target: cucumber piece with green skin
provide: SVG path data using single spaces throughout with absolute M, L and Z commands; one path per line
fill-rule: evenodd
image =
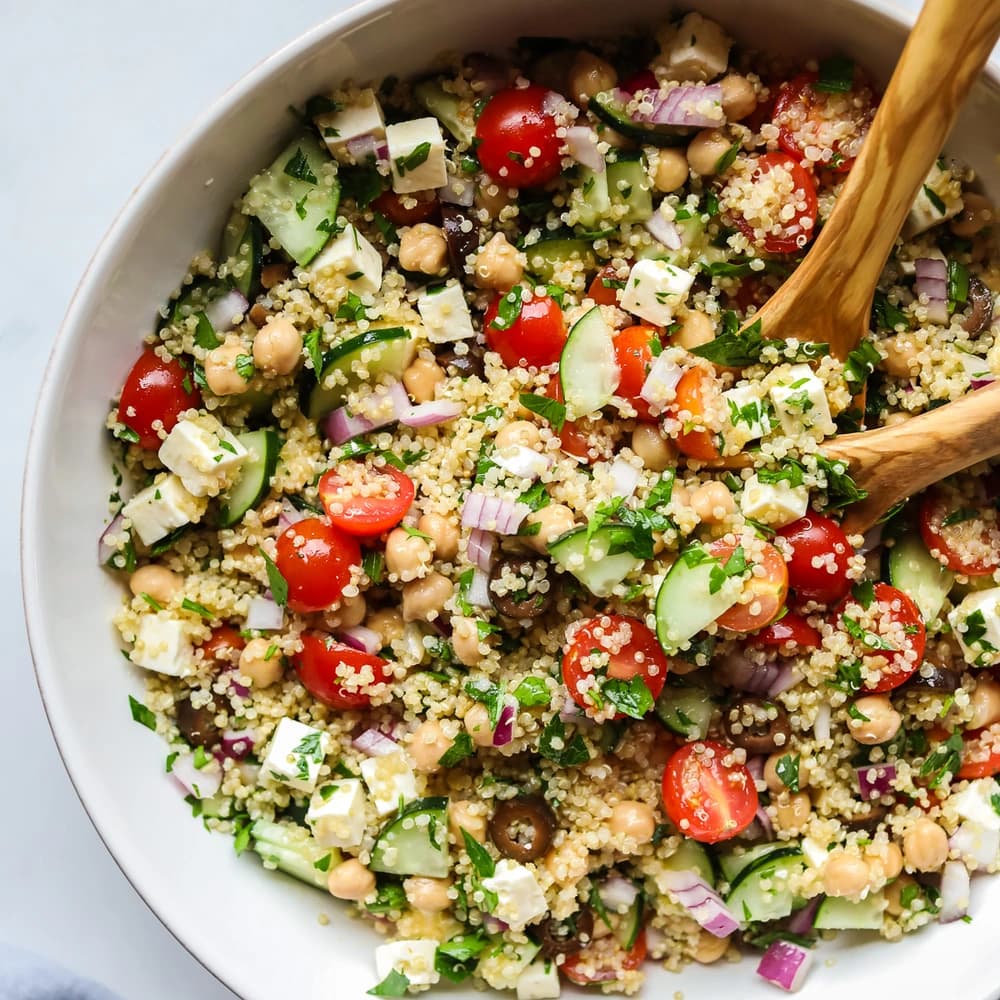
M 820 904 L 817 910 L 814 927 L 819 930 L 880 930 L 883 923 L 883 914 L 886 907 L 886 900 L 883 893 L 875 892 L 859 902 L 839 897 L 827 897 Z
M 641 560 L 626 552 L 608 555 L 613 538 L 612 530 L 600 527 L 587 542 L 587 527 L 574 528 L 548 544 L 548 548 L 554 560 L 560 567 L 573 575 L 597 597 L 607 597 L 611 595 L 615 586 L 642 564 Z
M 413 86 L 413 97 L 449 131 L 458 142 L 471 146 L 475 137 L 475 124 L 461 114 L 461 101 L 457 96 L 445 91 L 439 79 L 426 79 Z
M 256 294 L 259 284 L 263 247 L 263 241 L 260 224 L 258 220 L 236 209 L 230 217 L 223 232 L 220 260 L 229 263 L 230 278 L 234 287 L 249 300 Z
M 586 271 L 595 270 L 597 261 L 592 243 L 583 239 L 559 237 L 540 241 L 524 248 L 530 273 L 544 283 L 553 281 L 558 271 L 569 261 L 582 261 Z
M 599 220 L 607 217 L 611 209 L 612 201 L 609 191 L 609 176 L 607 170 L 597 171 L 584 167 L 579 170 L 579 181 L 571 193 L 570 206 L 576 210 L 579 225 L 586 228 L 596 227 Z
M 756 865 L 762 863 L 773 855 L 773 860 L 786 856 L 800 853 L 797 845 L 793 844 L 777 846 L 771 842 L 751 846 L 742 851 L 730 851 L 719 854 L 718 861 L 723 878 L 732 885 L 743 873 L 748 871 Z
M 599 307 L 595 306 L 582 316 L 572 327 L 562 350 L 559 363 L 559 374 L 566 411 L 566 418 L 571 421 L 599 411 L 610 402 L 620 381 L 620 372 L 616 359 L 611 328 L 607 324 Z
M 675 853 L 662 862 L 663 867 L 671 871 L 689 871 L 694 873 L 704 880 L 709 886 L 714 886 L 716 879 L 716 870 L 711 857 L 705 847 L 698 842 L 685 838 L 680 845 Z
M 806 864 L 804 855 L 798 850 L 777 849 L 745 869 L 735 879 L 725 902 L 737 919 L 744 923 L 778 919 L 788 916 L 794 909 L 797 897 L 788 884 L 790 876 Z
M 270 166 L 254 178 L 244 199 L 244 206 L 265 228 L 300 267 L 308 264 L 326 244 L 335 225 L 340 196 L 340 185 L 331 166 L 332 160 L 325 147 L 313 133 L 302 133 L 285 148 Z
M 644 144 L 660 147 L 686 146 L 697 130 L 691 128 L 638 122 L 629 117 L 625 109 L 615 98 L 612 92 L 603 92 L 590 98 L 588 108 L 599 120 L 624 136 Z
M 410 803 L 392 820 L 383 827 L 372 849 L 370 867 L 375 871 L 398 875 L 413 875 L 442 878 L 448 875 L 450 867 L 448 848 L 447 798 L 436 797 L 416 800 Z
M 723 562 L 710 554 L 699 541 L 684 548 L 659 587 L 655 608 L 658 638 L 665 652 L 672 654 L 736 603 L 742 592 L 742 581 L 738 576 L 726 577 L 713 593 L 713 570 L 722 568 Z
M 616 220 L 621 223 L 640 223 L 652 218 L 653 212 L 651 185 L 644 158 L 640 156 L 630 158 L 619 157 L 616 161 L 607 165 L 607 186 L 612 206 L 624 206 L 627 212 Z
M 925 622 L 931 622 L 938 616 L 955 581 L 955 574 L 941 565 L 930 553 L 917 532 L 908 530 L 900 536 L 888 551 L 887 559 L 889 580 L 893 586 L 910 596 L 917 606 Z
M 609 913 L 612 930 L 620 946 L 627 951 L 631 950 L 643 925 L 644 901 L 641 891 L 628 909 L 624 914 Z
M 496 990 L 509 989 L 510 985 L 536 959 L 541 946 L 531 941 L 519 942 L 506 940 L 502 937 L 495 940 L 482 954 L 476 967 L 476 975 Z
M 664 688 L 654 707 L 657 716 L 667 729 L 683 737 L 688 741 L 705 739 L 716 707 L 707 689 L 693 685 L 675 686 L 668 684 Z
M 220 527 L 227 528 L 239 523 L 247 511 L 260 503 L 270 490 L 270 479 L 274 475 L 281 446 L 279 435 L 272 429 L 263 429 L 238 435 L 236 440 L 248 450 L 248 455 L 240 469 L 239 479 L 231 487 L 220 511 Z
M 311 391 L 307 408 L 310 420 L 319 420 L 342 404 L 348 393 L 361 382 L 353 368 L 356 361 L 362 363 L 372 381 L 384 375 L 399 378 L 413 359 L 415 347 L 408 331 L 401 327 L 370 330 L 337 344 L 325 355 L 321 378 Z M 340 371 L 346 378 L 346 383 L 326 387 L 322 384 L 334 373 Z
M 253 849 L 263 861 L 307 884 L 326 891 L 329 870 L 341 862 L 341 854 L 336 848 L 323 848 L 304 827 L 258 820 L 250 828 Z

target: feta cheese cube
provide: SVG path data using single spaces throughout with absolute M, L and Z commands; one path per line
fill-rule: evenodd
M 386 128 L 386 138 L 391 166 L 393 191 L 399 194 L 416 192 L 444 187 L 448 181 L 446 165 L 445 144 L 439 122 L 432 116 L 390 125 Z
M 401 801 L 405 803 L 418 797 L 416 782 L 410 759 L 403 750 L 382 756 L 364 759 L 360 766 L 363 779 L 369 790 L 379 816 L 387 815 L 398 809 Z
M 141 667 L 167 676 L 180 677 L 186 676 L 193 670 L 193 644 L 187 623 L 171 617 L 165 612 L 142 615 L 130 658 L 132 662 Z
M 159 460 L 172 472 L 179 476 L 185 489 L 195 497 L 216 496 L 229 485 L 247 457 L 247 449 L 214 417 L 207 414 L 178 421 L 161 445 L 158 454 Z
M 728 409 L 730 422 L 742 443 L 761 438 L 770 433 L 772 426 L 767 403 L 763 400 L 754 387 L 746 385 L 735 387 L 722 393 Z
M 1000 832 L 1000 816 L 994 808 L 992 802 L 994 796 L 1000 795 L 1000 785 L 992 778 L 972 780 L 966 789 L 952 796 L 951 803 L 959 816 L 974 823 L 983 828 Z
M 361 781 L 357 779 L 344 779 L 323 787 L 313 796 L 306 818 L 316 840 L 322 847 L 355 848 L 361 845 L 366 828 L 365 809 L 365 796 Z
M 443 286 L 425 292 L 417 299 L 417 309 L 422 319 L 429 343 L 440 344 L 473 338 L 475 331 L 461 285 L 455 280 Z
M 329 750 L 329 734 L 290 718 L 283 718 L 278 723 L 262 765 L 262 773 L 297 790 L 310 793 L 315 789 L 320 769 Z
M 497 894 L 498 902 L 493 914 L 498 918 L 507 922 L 513 931 L 521 931 L 528 925 L 542 918 L 548 911 L 546 899 L 533 873 L 524 865 L 508 859 L 503 859 L 496 864 L 494 876 L 483 879 L 484 888 Z
M 971 593 L 949 614 L 948 619 L 968 663 L 975 666 L 992 666 L 1000 661 L 1000 587 Z
M 411 986 L 433 986 L 441 979 L 435 968 L 435 958 L 438 942 L 433 939 L 410 939 L 393 941 L 375 948 L 376 971 L 380 981 L 385 979 L 393 970 L 405 975 Z
M 561 996 L 560 982 L 555 962 L 548 960 L 539 960 L 531 964 L 518 978 L 516 985 L 516 995 L 519 1000 L 555 1000 Z
M 987 828 L 975 822 L 968 821 L 961 824 L 950 839 L 951 851 L 968 864 L 974 870 L 983 870 L 995 865 L 1000 858 L 1000 830 Z
M 367 87 L 361 91 L 358 100 L 336 111 L 317 115 L 314 121 L 330 152 L 335 158 L 343 162 L 354 163 L 358 158 L 349 151 L 348 146 L 350 142 L 370 135 L 375 142 L 385 139 L 385 127 L 383 113 L 374 91 Z
M 669 29 L 659 37 L 663 51 L 655 63 L 665 69 L 673 79 L 685 81 L 698 80 L 707 81 L 723 74 L 728 67 L 728 57 L 732 41 L 719 24 L 705 18 L 700 13 L 688 13 L 675 29 Z
M 331 241 L 309 265 L 308 274 L 309 287 L 320 300 L 330 307 L 338 304 L 342 290 L 351 291 L 358 295 L 370 295 L 380 291 L 383 275 L 382 260 L 377 250 L 353 225 L 348 224 L 343 231 Z
M 824 436 L 835 433 L 836 428 L 833 422 L 823 382 L 806 363 L 792 366 L 779 383 L 771 388 L 770 397 L 786 434 L 797 435 L 806 430 L 815 430 Z
M 632 268 L 625 289 L 621 292 L 620 304 L 621 308 L 655 325 L 666 326 L 672 321 L 674 308 L 683 302 L 694 281 L 694 274 L 663 261 L 646 259 L 636 262 Z
M 741 510 L 745 517 L 764 524 L 779 527 L 789 524 L 805 515 L 808 508 L 809 494 L 806 485 L 792 486 L 786 479 L 772 483 L 759 481 L 758 475 L 754 474 L 745 482 L 740 504 Z
M 801 848 L 810 866 L 818 870 L 822 869 L 825 865 L 828 859 L 829 855 L 827 848 L 811 838 L 805 837 L 801 842 Z
M 134 495 L 124 506 L 122 512 L 145 545 L 151 545 L 175 530 L 189 523 L 197 523 L 206 511 L 208 499 L 195 497 L 186 489 L 177 475 L 169 474 L 156 479 L 153 484 Z
M 913 205 L 903 227 L 902 234 L 907 240 L 957 215 L 962 211 L 964 204 L 961 194 L 962 190 L 960 182 L 953 177 L 950 171 L 944 170 L 936 163 L 932 167 L 916 197 Z

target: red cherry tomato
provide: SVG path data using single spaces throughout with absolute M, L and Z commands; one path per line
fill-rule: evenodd
M 676 438 L 676 446 L 686 456 L 706 461 L 720 458 L 720 452 L 716 442 L 717 434 L 703 427 L 707 397 L 716 390 L 714 379 L 701 369 L 693 368 L 685 372 L 678 383 L 675 392 L 675 401 L 671 408 L 671 414 L 681 419 L 684 426 Z
M 732 838 L 747 828 L 754 819 L 758 806 L 758 796 L 753 776 L 747 767 L 731 760 L 732 748 L 716 741 L 706 740 L 685 744 L 672 755 L 664 771 L 662 794 L 667 815 L 683 835 L 704 843 L 715 843 Z
M 627 681 L 639 676 L 655 701 L 662 691 L 669 667 L 668 661 L 655 635 L 639 620 L 622 615 L 603 615 L 587 620 L 574 630 L 563 656 L 562 667 L 563 680 L 573 700 L 589 714 L 609 718 L 608 698 L 602 693 L 602 685 L 607 678 Z M 623 718 L 622 713 L 616 713 L 613 718 Z
M 1000 724 L 993 724 L 992 726 L 970 731 L 963 734 L 964 747 L 961 766 L 957 774 L 958 779 L 972 779 L 995 776 L 1000 773 Z
M 768 647 L 778 647 L 780 651 L 790 654 L 803 652 L 820 647 L 822 635 L 803 616 L 790 612 L 763 628 L 748 639 L 751 644 Z
M 831 519 L 812 512 L 780 529 L 776 534 L 790 545 L 791 553 L 788 557 L 789 584 L 800 600 L 810 600 L 831 605 L 844 597 L 850 588 L 851 582 L 847 575 L 852 549 L 846 535 L 839 525 Z
M 406 474 L 390 465 L 378 469 L 363 462 L 351 462 L 342 464 L 324 474 L 318 483 L 318 492 L 323 506 L 333 525 L 342 531 L 357 537 L 368 538 L 382 534 L 400 523 L 412 504 L 415 496 L 415 484 Z
M 177 424 L 179 414 L 191 408 L 199 408 L 202 402 L 200 393 L 194 385 L 191 373 L 176 359 L 165 362 L 159 358 L 152 348 L 147 348 L 136 362 L 127 377 L 122 391 L 117 415 L 117 419 L 138 435 L 138 442 L 143 448 L 154 450 L 159 448 L 161 441 L 153 424 L 158 421 L 167 433 Z
M 645 930 L 641 929 L 631 949 L 625 952 L 613 933 L 591 941 L 583 950 L 566 956 L 560 968 L 564 976 L 573 983 L 583 986 L 614 981 L 620 978 L 622 972 L 635 970 L 641 966 L 647 956 L 647 946 Z
M 916 605 L 905 593 L 887 584 L 879 582 L 873 585 L 874 601 L 867 610 L 854 596 L 848 596 L 837 609 L 836 618 L 839 625 L 850 637 L 857 659 L 873 666 L 879 673 L 878 681 L 865 685 L 864 691 L 871 693 L 882 693 L 899 687 L 918 669 L 922 661 L 926 643 L 926 632 L 922 617 Z
M 656 418 L 650 414 L 648 403 L 639 395 L 654 357 L 653 344 L 660 345 L 658 332 L 647 326 L 638 325 L 628 327 L 615 334 L 613 341 L 616 360 L 620 373 L 620 381 L 615 394 L 628 400 L 637 412 L 639 421 L 656 422 Z
M 588 288 L 587 296 L 598 305 L 618 305 L 618 292 L 624 284 L 618 276 L 618 269 L 614 264 L 604 265 L 595 277 Z
M 557 434 L 562 450 L 582 460 L 589 461 L 589 441 L 587 433 L 580 429 L 579 423 L 567 421 Z M 543 392 L 544 395 L 560 403 L 564 402 L 560 379 L 557 375 L 552 377 Z
M 753 631 L 766 625 L 776 617 L 784 605 L 788 590 L 788 573 L 784 559 L 776 547 L 765 541 L 761 555 L 755 554 L 752 560 L 754 566 L 763 566 L 763 575 L 752 574 L 744 584 L 741 600 L 717 618 L 718 625 L 732 631 L 743 632 Z M 736 545 L 720 540 L 709 545 L 708 552 L 725 563 L 733 555 Z
M 491 98 L 481 113 L 476 126 L 476 136 L 479 141 L 477 152 L 484 170 L 503 187 L 523 188 L 541 185 L 557 177 L 561 171 L 560 140 L 555 119 L 544 107 L 548 91 L 542 85 L 518 89 L 513 88 L 500 91 Z
M 805 146 L 830 151 L 830 157 L 816 164 L 838 172 L 847 172 L 853 165 L 875 113 L 873 90 L 856 72 L 851 90 L 846 93 L 829 93 L 814 88 L 819 75 L 814 72 L 805 72 L 782 85 L 775 100 L 772 121 L 779 129 L 779 144 L 784 151 L 801 160 L 805 158 Z M 850 121 L 854 127 L 850 138 L 843 141 L 838 136 L 842 133 L 845 121 Z
M 523 363 L 527 366 L 540 368 L 558 362 L 567 334 L 563 313 L 557 302 L 548 295 L 537 296 L 531 293 L 527 300 L 523 300 L 521 286 L 516 286 L 504 296 L 498 296 L 487 309 L 484 318 L 484 328 L 489 349 L 500 354 L 503 363 L 509 368 L 517 367 Z M 520 310 L 512 320 L 506 321 L 500 316 L 500 304 L 516 303 L 522 297 Z
M 920 510 L 920 529 L 923 540 L 929 551 L 951 571 L 971 576 L 991 575 L 1000 563 L 1000 531 L 995 510 L 964 509 L 958 494 L 937 486 L 925 495 Z M 970 510 L 975 516 L 965 517 Z M 945 524 L 950 517 L 954 523 Z
M 437 219 L 441 206 L 435 195 L 423 192 L 401 195 L 387 189 L 372 202 L 371 207 L 386 217 L 389 221 L 398 226 L 408 226 Z M 412 206 L 409 202 L 416 202 Z
M 749 239 L 769 253 L 780 254 L 795 253 L 803 249 L 815 235 L 818 207 L 815 183 L 808 171 L 786 153 L 766 153 L 758 157 L 758 165 L 753 177 L 754 184 L 771 185 L 775 178 L 768 179 L 768 175 L 774 172 L 781 183 L 789 176 L 793 185 L 787 199 L 796 203 L 795 213 L 791 219 L 786 221 L 770 214 L 765 218 L 736 216 L 735 223 Z
M 212 630 L 211 637 L 200 646 L 205 661 L 211 661 L 221 666 L 230 665 L 238 658 L 239 653 L 246 645 L 245 640 L 236 629 L 228 626 L 221 626 Z
M 308 518 L 289 526 L 277 539 L 276 566 L 288 585 L 288 606 L 294 611 L 301 613 L 324 610 L 339 600 L 351 577 L 351 566 L 361 565 L 360 547 L 356 539 L 318 518 Z
M 322 636 L 312 633 L 304 633 L 301 638 L 304 648 L 293 656 L 292 661 L 301 683 L 317 700 L 332 708 L 346 710 L 365 708 L 371 703 L 372 693 L 379 693 L 380 687 L 390 681 L 392 675 L 390 665 L 379 657 L 334 641 L 331 636 Z
M 742 279 L 732 297 L 732 301 L 740 312 L 745 315 L 752 309 L 759 310 L 774 293 L 775 289 L 756 276 L 749 276 Z

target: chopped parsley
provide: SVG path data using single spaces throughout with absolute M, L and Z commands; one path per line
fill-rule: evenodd
M 947 210 L 945 203 L 939 195 L 929 185 L 924 184 L 922 189 L 924 194 L 935 210 L 942 216 L 946 214 Z
M 491 322 L 491 327 L 502 331 L 510 328 L 519 319 L 523 303 L 523 290 L 520 285 L 516 285 L 505 295 L 499 301 L 497 305 L 497 314 Z
M 297 147 L 294 153 L 284 166 L 284 173 L 298 180 L 314 185 L 318 184 L 318 179 L 312 169 L 305 153 L 301 147 Z
M 800 791 L 799 776 L 799 767 L 801 759 L 801 755 L 794 756 L 787 754 L 779 758 L 775 766 L 776 774 L 782 782 L 791 792 L 796 793 Z
M 716 560 L 710 571 L 709 588 L 711 594 L 717 593 L 729 578 L 742 575 L 748 569 L 744 548 L 740 544 L 732 552 L 723 565 Z
M 499 720 L 503 706 L 504 696 L 504 691 L 501 686 L 481 679 L 468 681 L 464 687 L 466 694 L 486 707 L 491 728 L 495 728 Z
M 181 605 L 183 609 L 197 614 L 203 618 L 210 619 L 214 617 L 213 613 L 203 605 L 190 599 L 185 598 Z
M 335 314 L 335 318 L 357 323 L 367 318 L 366 309 L 360 297 L 353 292 L 349 291 L 345 302 L 339 306 Z
M 156 728 L 156 718 L 154 713 L 145 705 L 129 695 L 129 704 L 132 718 L 136 722 L 155 732 Z
M 846 632 L 855 640 L 859 641 L 869 649 L 891 651 L 895 652 L 896 648 L 881 636 L 865 628 L 855 619 L 847 615 L 841 615 L 841 622 Z
M 255 367 L 253 359 L 251 355 L 241 354 L 236 357 L 234 364 L 235 369 L 240 376 L 245 381 L 249 381 L 253 376 L 255 372 Z
M 562 767 L 571 767 L 583 764 L 590 760 L 590 754 L 585 742 L 578 732 L 567 742 L 565 726 L 558 715 L 554 715 L 545 726 L 540 736 L 538 749 L 540 754 Z
M 475 962 L 490 942 L 483 929 L 477 929 L 475 932 L 456 936 L 439 945 L 435 954 L 435 970 L 451 982 L 462 982 L 472 973 Z
M 402 178 L 406 173 L 416 169 L 427 161 L 431 151 L 431 142 L 425 141 L 414 147 L 412 151 L 405 155 L 395 159 L 395 164 L 397 172 Z
M 765 339 L 761 333 L 761 323 L 759 319 L 740 332 L 735 314 L 730 311 L 724 317 L 722 332 L 712 341 L 691 349 L 690 353 L 705 358 L 715 364 L 727 367 L 745 367 L 760 362 L 763 351 L 769 345 L 775 346 L 782 355 L 787 348 L 789 342 L 778 339 Z M 801 362 L 818 359 L 829 354 L 829 344 L 805 342 L 798 344 L 793 360 Z
M 405 909 L 407 904 L 404 890 L 401 884 L 394 882 L 385 882 L 378 885 L 376 898 L 373 902 L 365 905 L 368 912 L 375 914 L 384 914 Z
M 715 174 L 720 175 L 724 173 L 733 165 L 740 150 L 741 146 L 739 142 L 735 142 L 729 148 L 718 160 L 715 167 Z
M 518 685 L 513 693 L 519 704 L 525 707 L 530 707 L 547 704 L 551 698 L 548 686 L 543 679 L 536 677 L 525 677 Z
M 831 460 L 821 455 L 815 455 L 817 469 L 823 471 L 827 480 L 826 490 L 828 505 L 831 509 L 840 509 L 863 500 L 868 497 L 868 491 L 860 488 L 849 473 L 846 463 L 838 460 Z
M 308 355 L 312 362 L 314 374 L 317 382 L 321 379 L 324 365 L 323 362 L 323 353 L 320 345 L 321 331 L 318 329 L 313 329 L 306 333 L 303 339 L 303 342 Z
M 935 789 L 944 781 L 946 777 L 957 772 L 961 766 L 962 753 L 964 746 L 961 734 L 957 729 L 951 733 L 947 740 L 934 749 L 926 758 L 920 770 L 921 777 L 930 777 L 929 787 Z
M 895 329 L 901 326 L 905 327 L 909 325 L 905 313 L 898 307 L 890 303 L 884 292 L 876 291 L 873 301 L 872 312 L 872 325 L 879 329 Z
M 478 842 L 465 828 L 461 828 L 465 849 L 477 874 L 481 878 L 489 878 L 495 875 L 495 861 L 483 845 Z
M 288 583 L 274 562 L 260 546 L 258 549 L 265 562 L 266 570 L 270 589 L 275 602 L 282 607 L 287 606 L 288 594 Z
M 366 993 L 376 997 L 402 997 L 406 995 L 410 985 L 410 980 L 406 975 L 393 968 L 386 977 L 378 984 Z
M 852 598 L 866 610 L 870 607 L 873 602 L 875 597 L 874 590 L 874 585 L 871 579 L 854 584 L 851 591 Z
M 452 767 L 464 760 L 474 755 L 475 752 L 471 737 L 467 732 L 461 731 L 456 736 L 451 745 L 440 758 L 439 762 L 442 767 Z
M 818 79 L 812 84 L 812 88 L 817 91 L 829 93 L 847 93 L 853 88 L 855 65 L 851 59 L 841 56 L 836 56 L 820 61 Z
M 566 421 L 566 406 L 554 399 L 534 393 L 521 393 L 518 400 L 525 408 L 547 420 L 557 433 L 561 431 Z
M 636 675 L 628 680 L 617 678 L 609 678 L 604 681 L 601 686 L 602 693 L 613 706 L 621 713 L 636 719 L 641 719 L 652 709 L 654 702 L 652 695 L 642 676 Z
M 941 523 L 943 527 L 950 526 L 975 519 L 979 516 L 979 511 L 971 508 L 964 508 L 960 507 L 950 513 L 943 519 Z
M 881 360 L 881 356 L 877 349 L 871 341 L 863 340 L 857 348 L 848 354 L 843 370 L 844 377 L 853 392 L 858 391 Z

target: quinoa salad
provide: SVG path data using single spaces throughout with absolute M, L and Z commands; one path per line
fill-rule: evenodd
M 150 329 L 106 420 L 116 476 L 99 558 L 129 591 L 113 620 L 145 693 L 128 699 L 132 717 L 164 739 L 167 777 L 209 832 L 234 838 L 235 853 L 314 887 L 319 921 L 365 920 L 373 927 L 371 996 L 399 996 L 465 981 L 533 1000 L 558 997 L 568 983 L 635 995 L 651 967 L 736 961 L 784 991 L 800 988 L 826 939 L 846 929 L 895 940 L 928 924 L 975 917 L 973 874 L 1000 868 L 1000 477 L 984 463 L 901 503 L 863 537 L 842 529 L 843 514 L 866 495 L 822 447 L 834 435 L 900 423 L 992 382 L 1000 368 L 994 307 L 1000 281 L 994 212 L 969 165 L 942 154 L 917 197 L 876 290 L 868 336 L 844 359 L 788 330 L 762 332 L 753 315 L 797 265 L 833 208 L 877 109 L 880 94 L 863 67 L 838 54 L 794 64 L 736 47 L 724 26 L 695 14 L 608 42 L 526 37 L 504 55 L 444 55 L 419 78 L 349 81 L 290 110 L 288 140 L 233 207 L 218 248 L 198 254 Z

